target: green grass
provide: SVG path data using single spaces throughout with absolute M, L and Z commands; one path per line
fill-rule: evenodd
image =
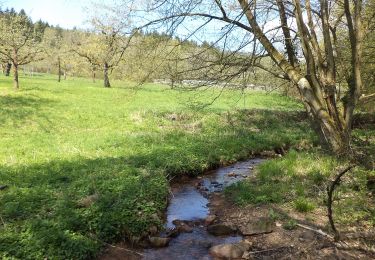
M 292 208 L 297 211 L 303 213 L 308 213 L 320 207 L 325 212 L 327 196 L 326 187 L 330 184 L 330 180 L 335 177 L 339 169 L 349 164 L 346 160 L 337 158 L 325 153 L 320 148 L 313 148 L 306 151 L 298 151 L 292 150 L 284 157 L 277 159 L 269 160 L 259 166 L 256 177 L 248 181 L 239 183 L 228 188 L 226 192 L 229 198 L 240 205 L 251 204 L 268 204 L 272 203 L 280 206 L 284 209 L 288 209 Z M 335 220 L 344 228 L 359 224 L 374 226 L 375 222 L 374 200 L 367 184 L 367 177 L 370 175 L 375 175 L 375 171 L 366 169 L 363 165 L 357 167 L 351 172 L 345 175 L 340 186 L 337 187 L 334 196 L 334 214 Z
M 9 185 L 8 189 L 0 191 L 0 258 L 39 259 L 85 259 L 95 257 L 104 242 L 110 242 L 120 239 L 146 235 L 150 226 L 161 226 L 168 195 L 168 177 L 185 174 L 194 175 L 215 167 L 249 157 L 253 153 L 278 147 L 289 147 L 316 140 L 301 112 L 301 105 L 283 96 L 258 92 L 224 91 L 218 100 L 210 106 L 198 109 L 218 95 L 219 89 L 195 92 L 172 90 L 165 86 L 150 84 L 138 87 L 122 81 L 113 82 L 114 88 L 106 89 L 85 79 L 74 78 L 57 84 L 55 77 L 47 75 L 40 75 L 32 78 L 20 77 L 21 89 L 13 92 L 11 78 L 0 77 L 0 185 Z M 89 205 L 81 206 L 84 198 L 96 198 Z
M 299 212 L 309 212 L 314 210 L 315 209 L 315 205 L 306 199 L 307 198 L 301 197 L 303 198 L 299 198 L 294 201 L 294 205 L 295 209 Z

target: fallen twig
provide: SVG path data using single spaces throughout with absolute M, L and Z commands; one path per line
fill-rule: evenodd
M 117 246 L 104 242 L 101 242 L 104 244 L 110 247 L 119 249 L 125 251 L 129 252 L 130 253 L 136 254 L 140 256 L 144 256 L 144 255 L 136 251 L 121 247 Z
M 3 226 L 6 227 L 6 225 L 1 215 L 0 214 L 0 219 Z
M 276 251 L 282 249 L 290 248 L 292 246 L 283 246 L 281 247 L 280 247 L 268 249 L 257 251 L 250 251 L 249 254 L 258 254 L 267 252 L 272 251 Z
M 359 239 L 357 238 L 366 239 L 370 239 L 375 240 L 375 232 L 368 231 L 366 232 L 361 232 L 351 233 L 343 234 L 343 237 L 349 239 Z
M 327 233 L 326 233 L 320 229 L 316 229 L 302 224 L 297 223 L 297 227 L 298 226 L 305 229 L 309 230 L 321 235 L 331 239 L 335 238 L 334 237 L 330 235 Z
M 338 243 L 335 243 L 336 248 L 340 249 L 341 250 L 356 250 L 365 252 L 375 254 L 375 248 L 373 247 L 369 247 L 365 245 L 355 244 L 351 244 L 351 245 L 346 243 L 340 242 L 336 242 Z

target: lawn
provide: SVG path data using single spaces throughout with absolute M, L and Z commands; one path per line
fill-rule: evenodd
M 169 179 L 182 174 L 195 175 L 224 164 L 247 158 L 259 151 L 302 146 L 316 142 L 316 137 L 309 129 L 301 105 L 293 100 L 275 93 L 268 93 L 234 90 L 225 90 L 213 104 L 204 107 L 220 94 L 220 89 L 197 91 L 172 90 L 166 86 L 151 84 L 139 86 L 126 82 L 114 81 L 111 89 L 103 89 L 100 82 L 94 83 L 87 79 L 73 78 L 58 83 L 55 76 L 41 74 L 33 77 L 20 77 L 21 90 L 17 91 L 12 90 L 12 79 L 0 75 L 0 184 L 9 186 L 0 192 L 0 258 L 39 259 L 85 259 L 95 257 L 104 243 L 126 238 L 133 239 L 146 234 L 151 225 L 161 226 L 163 222 L 163 212 L 167 203 Z

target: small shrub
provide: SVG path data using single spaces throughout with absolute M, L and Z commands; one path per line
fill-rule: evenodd
M 273 221 L 279 220 L 283 219 L 283 215 L 282 215 L 277 212 L 276 212 L 272 209 L 269 210 L 269 214 L 268 214 L 270 219 Z
M 294 201 L 294 205 L 295 209 L 299 212 L 309 212 L 314 210 L 315 209 L 315 205 L 308 201 L 304 198 L 300 198 Z
M 297 222 L 293 219 L 291 219 L 289 220 L 283 224 L 283 228 L 287 230 L 292 230 L 296 229 L 297 225 Z

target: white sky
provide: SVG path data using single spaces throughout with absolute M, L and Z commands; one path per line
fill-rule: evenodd
M 84 23 L 87 18 L 85 14 L 84 7 L 90 3 L 90 0 L 0 0 L 0 2 L 2 5 L 2 9 L 14 7 L 13 8 L 17 11 L 24 9 L 27 14 L 35 21 L 41 19 L 47 22 L 52 25 L 59 25 L 64 28 L 84 27 Z

